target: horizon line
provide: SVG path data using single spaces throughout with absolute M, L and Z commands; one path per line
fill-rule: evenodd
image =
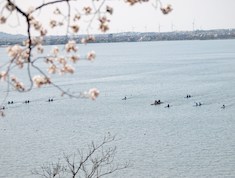
M 138 31 L 129 31 L 117 32 L 101 33 L 97 33 L 91 34 L 95 36 L 96 35 L 106 35 L 113 34 L 130 33 L 166 33 L 183 32 L 189 32 L 206 31 L 212 31 L 229 30 L 235 30 L 235 28 L 221 28 L 217 29 L 206 29 L 202 30 L 204 29 L 187 30 L 182 30 L 166 31 L 159 32 L 153 31 L 144 32 Z M 9 35 L 18 36 L 16 35 L 22 36 L 26 36 L 28 35 L 20 34 L 21 33 L 16 34 L 8 33 L 0 31 L 0 33 L 3 33 Z M 46 37 L 53 36 L 71 36 L 66 34 L 64 35 L 46 35 Z M 89 34 L 77 34 L 75 35 L 71 35 L 72 36 L 86 36 Z

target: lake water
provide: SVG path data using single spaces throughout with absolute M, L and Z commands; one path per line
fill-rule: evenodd
M 30 174 L 32 169 L 63 157 L 63 153 L 69 154 L 75 152 L 77 148 L 85 148 L 92 140 L 98 143 L 107 133 L 116 134 L 118 139 L 114 144 L 117 148 L 117 162 L 130 161 L 133 167 L 113 174 L 107 177 L 132 178 L 159 178 L 220 177 L 235 178 L 235 40 L 219 40 L 217 41 L 180 41 L 158 42 L 124 43 L 92 44 L 79 46 L 79 50 L 84 53 L 92 49 L 96 51 L 98 58 L 93 62 L 80 61 L 76 67 L 76 75 L 67 75 L 61 78 L 55 78 L 58 84 L 73 91 L 79 92 L 94 87 L 98 88 L 101 93 L 96 101 L 80 99 L 69 99 L 65 97 L 61 98 L 59 91 L 52 87 L 47 87 L 40 89 L 34 89 L 29 93 L 20 94 L 13 91 L 9 92 L 8 101 L 14 100 L 14 105 L 6 105 L 5 117 L 0 119 L 0 178 L 25 178 L 36 177 Z M 0 48 L 1 63 L 6 56 L 4 48 Z M 153 106 L 149 105 L 159 99 L 165 102 L 161 105 Z M 1 98 L 6 94 L 1 82 Z M 195 108 L 195 102 L 200 102 L 204 105 Z M 187 94 L 192 94 L 193 98 L 185 99 Z M 27 99 L 32 101 L 28 104 L 21 104 Z M 56 100 L 53 102 L 45 102 L 52 97 Z M 165 108 L 166 104 L 171 104 L 171 108 Z M 122 100 L 123 96 L 127 96 L 127 100 Z M 224 103 L 226 108 L 220 109 Z

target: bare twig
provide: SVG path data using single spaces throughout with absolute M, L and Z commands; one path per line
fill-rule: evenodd
M 120 165 L 115 163 L 116 147 L 108 147 L 108 144 L 115 141 L 115 136 L 107 135 L 109 136 L 104 137 L 103 141 L 97 145 L 93 142 L 89 145 L 86 155 L 82 150 L 78 150 L 77 155 L 75 152 L 71 155 L 64 155 L 64 163 L 56 164 L 51 164 L 47 166 L 43 166 L 38 170 L 34 170 L 32 173 L 40 176 L 45 178 L 49 178 L 52 175 L 61 176 L 59 175 L 64 174 L 65 176 L 74 178 L 76 177 L 83 178 L 99 178 L 123 169 L 130 167 L 130 163 L 125 163 Z

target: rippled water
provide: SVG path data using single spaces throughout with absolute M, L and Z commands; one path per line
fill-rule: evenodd
M 225 40 L 223 41 L 187 41 L 95 44 L 79 47 L 82 53 L 94 49 L 98 55 L 96 61 L 92 63 L 80 61 L 77 66 L 77 74 L 70 76 L 65 76 L 60 80 L 55 78 L 60 85 L 73 91 L 81 92 L 95 86 L 100 89 L 101 95 L 96 101 L 61 98 L 59 93 L 54 87 L 48 87 L 41 89 L 33 89 L 31 93 L 20 94 L 13 91 L 9 93 L 8 100 L 14 100 L 14 105 L 6 105 L 6 117 L 0 120 L 0 177 L 6 178 L 33 177 L 29 172 L 34 168 L 62 157 L 64 153 L 73 153 L 78 148 L 85 148 L 92 140 L 98 142 L 109 132 L 116 135 L 119 139 L 115 144 L 118 150 L 117 161 L 131 161 L 133 167 L 109 176 L 110 177 L 143 178 L 170 177 L 235 177 L 235 63 L 235 40 Z M 161 99 L 165 103 L 159 106 L 151 106 L 155 99 Z M 4 48 L 0 48 L 1 60 L 6 57 Z M 55 101 L 51 103 L 45 102 L 52 96 Z M 5 95 L 3 86 L 1 86 L 1 98 Z M 21 103 L 28 99 L 32 102 L 28 105 Z M 195 107 L 195 102 L 204 103 L 199 107 Z M 194 97 L 188 99 L 184 98 L 189 93 Z M 223 104 L 227 105 L 225 109 L 220 109 Z M 120 100 L 126 95 L 128 100 Z M 165 108 L 168 103 L 173 107 Z

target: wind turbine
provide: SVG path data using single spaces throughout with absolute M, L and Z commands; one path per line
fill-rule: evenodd
M 193 19 L 192 26 L 192 30 L 195 31 L 195 19 Z

